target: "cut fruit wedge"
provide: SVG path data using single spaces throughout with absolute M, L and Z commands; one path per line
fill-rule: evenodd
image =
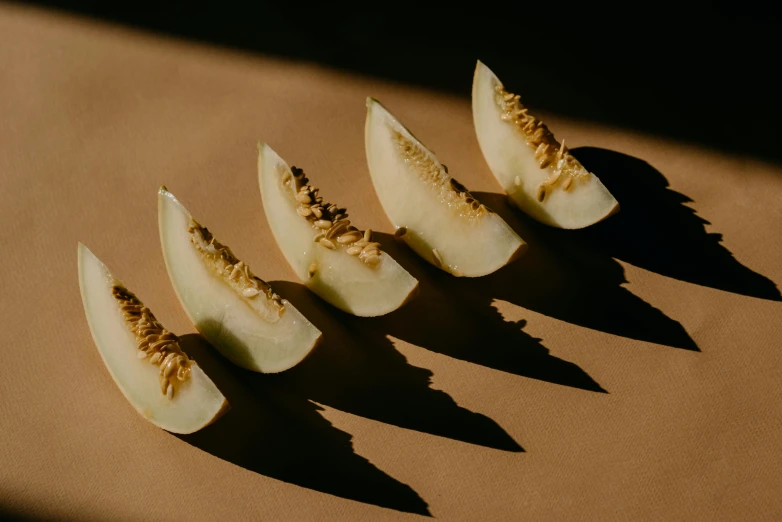
M 477 277 L 494 272 L 523 253 L 527 245 L 502 218 L 480 203 L 459 183 L 449 175 L 446 168 L 431 151 L 427 148 L 377 100 L 368 97 L 365 130 L 365 149 L 370 173 L 376 192 L 389 219 L 397 229 L 397 233 L 413 250 L 430 263 L 456 276 Z
M 372 240 L 371 230 L 361 231 L 350 223 L 346 210 L 325 202 L 317 194 L 318 190 L 311 186 L 301 169 L 292 168 L 267 145 L 260 142 L 258 159 L 259 181 L 265 214 L 276 241 L 289 264 L 308 288 L 335 307 L 354 315 L 367 317 L 384 315 L 400 307 L 417 294 L 418 282 L 391 257 L 380 249 L 380 245 Z
M 150 310 L 117 280 L 108 269 L 87 247 L 79 242 L 78 251 L 79 281 L 84 308 L 93 339 L 111 376 L 126 398 L 142 417 L 159 427 L 170 432 L 183 434 L 192 433 L 210 424 L 229 408 L 223 395 L 195 361 L 182 352 L 176 336 L 162 327 Z
M 546 125 L 532 115 L 519 101 L 519 96 L 506 91 L 502 83 L 488 67 L 478 61 L 473 81 L 472 104 L 474 124 L 481 151 L 490 169 L 513 203 L 536 220 L 551 226 L 568 229 L 584 228 L 602 220 L 619 210 L 618 202 L 594 174 L 587 171 L 562 143 L 558 142 Z
M 227 246 L 223 245 L 205 228 L 199 224 L 170 191 L 163 187 L 159 190 L 159 230 L 165 261 L 172 284 L 185 311 L 200 333 L 226 357 L 235 364 L 251 370 L 266 373 L 276 373 L 289 369 L 303 360 L 321 340 L 322 334 L 292 304 L 276 295 L 267 283 L 252 274 L 248 266 L 237 258 Z

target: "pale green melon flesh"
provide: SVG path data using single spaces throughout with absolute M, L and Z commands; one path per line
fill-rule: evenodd
M 345 247 L 339 246 L 334 251 L 314 242 L 317 232 L 309 221 L 298 214 L 292 171 L 286 162 L 266 144 L 260 143 L 258 160 L 259 182 L 265 214 L 275 239 L 287 261 L 304 284 L 323 299 L 338 308 L 353 315 L 370 317 L 384 315 L 400 307 L 417 293 L 418 282 L 389 255 L 383 252 L 377 265 L 372 268 L 346 252 Z M 313 276 L 309 276 L 310 267 L 316 266 Z
M 304 359 L 321 339 L 323 334 L 288 301 L 282 300 L 283 312 L 262 292 L 251 299 L 245 298 L 211 267 L 191 241 L 191 234 L 188 230 L 193 216 L 169 191 L 162 187 L 159 192 L 159 228 L 165 263 L 176 293 L 185 311 L 200 333 L 227 358 L 238 365 L 251 370 L 266 373 L 275 373 L 289 369 Z
M 136 336 L 130 329 L 112 292 L 113 285 L 122 285 L 109 271 L 107 267 L 85 246 L 79 242 L 78 259 L 80 288 L 86 317 L 97 348 L 111 376 L 123 394 L 140 415 L 155 425 L 170 432 L 185 434 L 197 431 L 213 422 L 229 407 L 226 399 L 195 361 L 191 359 L 190 377 L 179 385 L 174 396 L 169 398 L 161 392 L 159 381 L 159 366 L 138 357 Z
M 528 145 L 524 136 L 513 124 L 502 119 L 502 110 L 495 100 L 495 87 L 503 85 L 489 68 L 479 61 L 475 71 L 472 94 L 472 108 L 474 124 L 481 151 L 491 171 L 516 206 L 537 220 L 552 226 L 568 229 L 576 229 L 586 227 L 604 219 L 619 210 L 618 202 L 594 174 L 590 173 L 582 179 L 576 179 L 567 191 L 557 188 L 550 191 L 542 202 L 538 201 L 537 193 L 540 183 L 551 175 L 555 167 L 540 168 L 533 148 Z
M 402 237 L 415 252 L 434 265 L 457 276 L 478 277 L 494 272 L 522 253 L 527 245 L 507 224 L 501 217 L 476 203 L 471 206 L 460 195 L 460 191 L 471 197 L 468 192 L 455 189 L 448 174 L 436 156 L 427 148 L 377 100 L 369 98 L 367 102 L 367 115 L 365 127 L 365 149 L 370 173 L 376 192 L 389 219 L 397 229 L 403 227 L 407 230 Z M 400 142 L 413 148 L 423 161 L 415 162 L 400 149 Z

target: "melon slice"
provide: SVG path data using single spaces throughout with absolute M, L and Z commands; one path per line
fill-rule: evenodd
M 310 185 L 302 170 L 289 165 L 266 144 L 260 143 L 258 160 L 259 181 L 265 213 L 275 239 L 286 259 L 297 275 L 308 288 L 334 306 L 350 314 L 367 317 L 384 315 L 400 307 L 417 294 L 418 282 L 388 254 L 381 251 L 379 243 L 373 242 L 371 230 L 362 231 L 351 224 L 345 209 L 325 202 L 318 194 L 318 190 Z
M 545 124 L 533 116 L 519 101 L 519 96 L 506 91 L 502 83 L 486 65 L 478 61 L 473 80 L 472 105 L 474 124 L 480 148 L 490 169 L 513 203 L 530 216 L 545 224 L 566 229 L 577 229 L 586 227 L 602 220 L 619 210 L 618 202 L 594 174 L 588 172 L 568 150 L 564 143 L 559 143 Z
M 185 311 L 200 333 L 226 357 L 235 364 L 257 372 L 276 373 L 290 368 L 302 361 L 321 340 L 322 334 L 292 304 L 275 294 L 267 283 L 252 274 L 248 266 L 237 258 L 227 246 L 221 244 L 205 227 L 201 226 L 171 192 L 163 186 L 159 191 L 159 230 L 165 261 L 172 284 Z
M 148 308 L 124 286 L 88 248 L 79 242 L 78 259 L 80 289 L 87 321 L 98 350 L 111 376 L 126 398 L 142 417 L 159 427 L 170 432 L 183 434 L 192 433 L 210 424 L 229 408 L 224 396 L 193 359 L 189 358 L 180 348 L 177 336 L 162 327 Z
M 527 245 L 501 217 L 479 202 L 459 183 L 449 175 L 446 166 L 378 101 L 368 97 L 365 130 L 365 147 L 369 170 L 376 192 L 389 219 L 397 229 L 397 233 L 413 250 L 430 263 L 456 276 L 477 277 L 494 272 L 523 253 Z

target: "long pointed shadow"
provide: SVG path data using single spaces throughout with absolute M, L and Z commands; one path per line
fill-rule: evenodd
M 576 364 L 553 356 L 540 340 L 522 331 L 527 321 L 506 321 L 493 304 L 495 296 L 484 279 L 456 278 L 426 263 L 389 234 L 374 232 L 373 235 L 387 253 L 402 264 L 420 281 L 420 296 L 392 314 L 369 320 L 378 324 L 381 330 L 393 336 L 429 350 L 461 360 L 509 373 L 556 384 L 597 392 L 606 392 L 595 380 Z
M 669 183 L 662 173 L 643 160 L 611 150 L 583 146 L 571 151 L 590 171 L 595 172 L 620 203 L 621 211 L 607 220 L 583 231 L 584 240 L 591 242 L 608 256 L 665 276 L 699 285 L 747 296 L 776 301 L 782 300 L 782 295 L 774 282 L 740 263 L 727 248 L 721 244 L 722 236 L 716 233 L 708 233 L 704 227 L 710 223 L 696 214 L 695 210 L 684 204 L 692 202 L 690 198 L 669 188 Z
M 507 196 L 493 193 L 474 193 L 479 200 L 503 217 L 529 244 L 529 249 L 519 260 L 484 278 L 465 281 L 465 290 L 481 299 L 500 299 L 554 318 L 584 327 L 624 337 L 689 350 L 700 351 L 682 325 L 620 285 L 627 283 L 622 266 L 616 261 L 603 255 L 578 238 L 577 231 L 565 231 L 539 224 L 508 205 Z
M 181 345 L 188 354 L 194 357 L 228 399 L 231 409 L 213 424 L 194 434 L 177 436 L 183 440 L 215 456 L 254 472 L 293 484 L 340 497 L 405 512 L 431 516 L 426 502 L 411 488 L 388 475 L 354 452 L 350 435 L 336 428 L 317 412 L 323 409 L 305 398 L 286 393 L 277 380 L 239 368 L 221 358 L 200 336 L 191 334 L 181 337 Z
M 431 371 L 411 365 L 393 345 L 385 333 L 370 321 L 341 312 L 324 303 L 301 284 L 282 281 L 270 282 L 275 291 L 287 299 L 323 332 L 323 344 L 306 360 L 296 367 L 280 374 L 268 376 L 276 388 L 288 394 L 312 400 L 346 412 L 400 427 L 491 448 L 513 452 L 524 452 L 523 448 L 492 419 L 461 407 L 445 392 L 431 388 Z

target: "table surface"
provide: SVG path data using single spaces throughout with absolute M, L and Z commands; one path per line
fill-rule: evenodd
M 0 378 L 0 516 L 86 520 L 387 520 L 429 515 L 446 520 L 770 520 L 782 518 L 780 294 L 776 284 L 782 280 L 782 170 L 777 165 L 655 136 L 546 115 L 550 126 L 618 197 L 623 210 L 602 224 L 582 231 L 562 231 L 540 226 L 509 207 L 483 161 L 472 127 L 469 99 L 331 71 L 324 68 L 202 46 L 31 9 L 0 5 L 0 213 L 3 225 Z M 165 183 L 209 229 L 324 332 L 324 343 L 300 366 L 275 376 L 254 375 L 229 364 L 195 334 L 169 283 L 157 236 L 156 190 Z M 364 98 L 377 97 L 449 166 L 451 173 L 509 222 L 531 246 L 525 257 L 494 274 L 478 279 L 455 279 L 427 265 L 390 238 L 391 228 L 371 187 L 363 149 Z M 303 167 L 325 197 L 348 207 L 357 225 L 378 231 L 384 247 L 422 283 L 419 298 L 384 318 L 359 319 L 337 311 L 304 290 L 278 250 L 264 217 L 255 170 L 257 140 L 266 141 L 290 163 Z M 174 436 L 144 421 L 125 400 L 106 371 L 90 336 L 78 289 L 75 246 L 81 240 L 175 332 L 230 399 L 232 410 L 212 426 L 190 436 Z

